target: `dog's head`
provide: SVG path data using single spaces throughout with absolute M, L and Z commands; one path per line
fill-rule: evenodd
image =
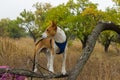
M 54 37 L 57 31 L 57 24 L 53 21 L 51 21 L 51 24 L 50 24 L 42 35 L 43 38 L 50 37 Z

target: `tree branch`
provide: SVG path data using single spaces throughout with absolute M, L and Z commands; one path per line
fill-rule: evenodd
M 71 71 L 69 77 L 68 75 L 68 80 L 76 80 L 78 76 L 82 70 L 84 66 L 89 58 L 93 50 L 97 39 L 99 35 L 102 31 L 108 30 L 112 30 L 116 32 L 120 35 L 120 26 L 118 25 L 113 24 L 115 23 L 107 23 L 99 22 L 92 32 L 91 35 L 89 35 L 86 45 L 86 47 L 82 50 L 82 54 L 78 61 L 74 67 Z
M 49 78 L 47 79 L 52 78 L 63 78 L 68 76 L 68 74 L 64 75 L 60 73 L 54 74 L 43 74 L 35 73 L 35 72 L 23 69 L 0 69 L 0 74 L 4 73 L 8 72 L 7 73 L 19 75 L 24 76 L 36 78 Z

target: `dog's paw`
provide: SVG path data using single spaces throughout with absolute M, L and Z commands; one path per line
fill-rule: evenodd
M 35 67 L 34 72 L 37 72 L 37 68 L 36 69 Z
M 50 68 L 49 71 L 53 73 L 54 73 L 54 70 Z
M 62 73 L 64 76 L 67 72 L 66 71 L 62 71 Z

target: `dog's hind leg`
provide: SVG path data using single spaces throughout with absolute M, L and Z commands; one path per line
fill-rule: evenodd
M 34 61 L 34 67 L 33 65 L 34 69 L 33 67 L 34 72 L 37 72 L 38 62 L 38 57 L 39 55 L 38 54 L 40 53 L 36 53 L 35 57 L 33 58 L 35 58 Z
M 42 48 L 38 49 L 40 48 L 35 48 L 34 54 L 34 58 L 33 69 L 34 72 L 37 72 L 38 68 L 37 70 L 38 65 L 38 61 L 39 53 L 40 52 Z
M 50 51 L 47 49 L 45 52 L 45 54 L 47 58 L 47 67 L 49 70 L 50 66 Z

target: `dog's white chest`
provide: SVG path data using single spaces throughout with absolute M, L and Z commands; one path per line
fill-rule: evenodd
M 57 42 L 62 43 L 66 41 L 66 36 L 64 32 L 61 28 L 57 27 L 57 32 L 55 36 L 54 35 L 54 40 Z

